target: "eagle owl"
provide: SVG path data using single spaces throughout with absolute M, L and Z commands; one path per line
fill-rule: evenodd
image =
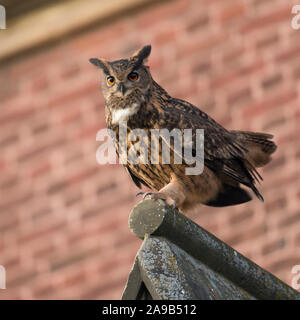
M 142 184 L 152 190 L 143 195 L 156 199 L 162 199 L 172 206 L 176 206 L 182 213 L 198 204 L 220 207 L 244 203 L 252 199 L 249 190 L 251 189 L 262 202 L 264 200 L 255 185 L 262 178 L 255 168 L 265 166 L 271 159 L 271 155 L 276 149 L 275 143 L 271 141 L 272 135 L 263 133 L 227 130 L 198 108 L 186 101 L 172 97 L 157 83 L 153 80 L 149 68 L 145 63 L 151 52 L 151 46 L 148 45 L 134 53 L 130 58 L 112 61 L 96 58 L 90 59 L 91 63 L 102 70 L 102 90 L 104 95 L 106 106 L 105 114 L 107 127 L 115 133 L 115 144 L 117 155 L 119 151 L 119 125 L 121 121 L 126 122 L 128 133 L 134 129 L 141 129 L 150 134 L 152 129 L 166 129 L 171 130 L 175 128 L 183 129 L 204 129 L 204 168 L 201 174 L 193 175 L 187 175 L 185 170 L 187 166 L 186 162 L 165 164 L 161 160 L 161 152 L 158 163 L 133 163 L 129 161 L 123 164 L 137 187 L 141 188 Z M 132 142 L 127 142 L 129 147 Z M 158 143 L 157 148 L 162 148 Z

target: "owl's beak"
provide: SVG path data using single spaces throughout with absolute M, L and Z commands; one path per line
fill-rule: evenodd
M 126 88 L 124 84 L 122 83 L 120 83 L 118 87 L 119 91 L 122 93 L 123 97 L 126 91 Z

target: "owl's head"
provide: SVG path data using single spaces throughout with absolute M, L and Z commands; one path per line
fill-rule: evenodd
M 129 59 L 124 59 L 113 61 L 108 61 L 103 59 L 93 58 L 88 60 L 94 65 L 100 68 L 103 72 L 102 83 L 102 89 L 105 99 L 109 99 L 111 97 L 125 98 L 132 94 L 145 95 L 149 90 L 152 79 L 148 67 L 144 65 L 151 52 L 151 46 L 147 45 L 133 54 Z

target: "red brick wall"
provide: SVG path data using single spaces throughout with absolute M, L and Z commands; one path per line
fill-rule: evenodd
M 272 132 L 279 147 L 272 164 L 261 171 L 264 181 L 260 188 L 265 198 L 264 205 L 257 200 L 244 205 L 222 209 L 201 208 L 191 215 L 199 224 L 286 282 L 291 283 L 293 265 L 300 264 L 300 148 L 299 138 L 300 104 L 300 31 L 291 29 L 291 8 L 295 1 L 271 0 L 226 1 L 208 0 L 176 0 L 125 17 L 76 37 L 63 41 L 58 45 L 1 67 L 0 80 L 0 173 L 0 264 L 5 266 L 7 274 L 7 290 L 0 290 L 0 298 L 98 298 L 120 298 L 124 286 L 136 252 L 142 243 L 129 232 L 127 225 L 129 212 L 136 202 L 135 195 L 137 189 L 120 166 L 113 165 L 101 166 L 96 163 L 95 153 L 100 143 L 95 141 L 97 131 L 104 127 L 104 101 L 99 89 L 99 73 L 87 60 L 96 56 L 112 59 L 127 56 L 140 45 L 152 43 L 153 49 L 149 62 L 154 78 L 175 96 L 186 99 L 200 107 L 228 128 Z

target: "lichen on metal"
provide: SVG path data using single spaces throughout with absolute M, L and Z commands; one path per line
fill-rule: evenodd
M 139 252 L 138 259 L 140 269 L 143 270 L 144 275 L 143 279 L 149 279 L 144 282 L 150 282 L 155 289 L 155 294 L 162 299 L 179 299 L 193 299 L 192 295 L 190 295 L 186 288 L 183 275 L 175 260 L 172 252 L 166 242 L 158 238 L 149 237 L 144 243 Z

